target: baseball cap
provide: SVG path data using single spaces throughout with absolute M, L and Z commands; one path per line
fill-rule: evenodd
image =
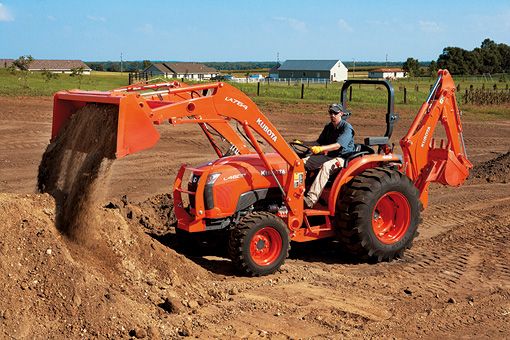
M 334 103 L 330 105 L 328 109 L 328 113 L 332 113 L 336 115 L 340 113 L 343 113 L 344 115 L 348 115 L 351 113 L 344 109 L 344 108 L 341 104 L 335 103 Z

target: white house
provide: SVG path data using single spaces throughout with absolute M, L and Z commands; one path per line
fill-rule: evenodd
M 161 75 L 167 78 L 180 78 L 200 80 L 205 79 L 210 79 L 219 75 L 219 72 L 215 69 L 199 63 L 183 62 L 179 62 L 177 63 L 155 63 L 143 70 L 143 73 L 148 73 L 154 75 Z
M 348 76 L 348 70 L 340 60 L 286 60 L 278 69 L 278 78 L 303 79 L 324 79 L 338 82 L 347 80 Z
M 34 59 L 28 66 L 28 71 L 33 72 L 37 72 L 48 71 L 54 73 L 63 73 L 68 74 L 72 73 L 72 70 L 82 68 L 84 75 L 90 75 L 92 69 L 81 60 L 52 60 Z M 0 68 L 5 67 L 11 66 L 14 59 L 0 59 Z
M 383 79 L 389 79 L 393 80 L 394 79 L 403 78 L 407 76 L 406 72 L 401 69 L 397 68 L 379 68 L 381 69 L 376 69 L 368 72 L 368 78 Z

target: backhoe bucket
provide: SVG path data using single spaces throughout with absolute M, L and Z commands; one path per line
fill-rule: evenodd
M 54 97 L 53 120 L 51 141 L 53 141 L 69 119 L 74 113 L 89 103 L 106 104 L 114 105 L 118 106 L 118 120 L 116 154 L 116 158 L 121 158 L 129 154 L 150 148 L 156 144 L 159 139 L 160 135 L 154 127 L 152 122 L 148 114 L 150 108 L 145 108 L 138 102 L 136 94 L 118 94 L 110 92 L 88 91 L 74 91 L 63 91 L 56 93 Z
M 429 150 L 429 156 L 434 162 L 437 174 L 435 181 L 444 185 L 455 186 L 461 186 L 467 178 L 469 174 L 469 171 L 472 167 L 471 162 L 463 155 L 456 156 L 452 150 L 444 148 L 442 149 L 438 148 Z

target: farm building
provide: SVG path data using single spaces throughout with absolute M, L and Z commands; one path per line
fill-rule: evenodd
M 393 79 L 402 78 L 406 77 L 406 73 L 404 70 L 397 68 L 379 68 L 381 69 L 376 69 L 368 72 L 368 78 L 373 78 L 380 79 L 378 78 L 387 79 Z
M 143 73 L 148 73 L 152 75 L 161 75 L 167 78 L 175 78 L 198 79 L 196 80 L 205 79 L 210 79 L 214 77 L 218 76 L 219 72 L 215 69 L 199 63 L 183 62 L 179 62 L 177 63 L 154 63 L 150 65 L 150 66 L 143 70 Z
M 269 70 L 269 78 L 274 79 L 278 79 L 279 75 L 278 74 L 278 70 L 281 65 L 279 62 Z
M 83 68 L 83 74 L 89 75 L 92 69 L 83 62 L 84 61 L 78 60 L 51 60 L 35 59 L 28 65 L 28 71 L 32 72 L 36 72 L 49 71 L 53 73 L 65 73 L 70 74 L 73 69 Z M 0 59 L 0 68 L 6 68 L 11 66 L 14 60 L 15 59 Z
M 331 81 L 343 81 L 347 80 L 348 74 L 348 70 L 340 60 L 286 60 L 278 69 L 278 78 L 303 79 L 323 79 Z

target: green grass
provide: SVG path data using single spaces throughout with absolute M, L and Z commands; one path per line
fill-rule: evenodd
M 95 90 L 108 90 L 127 85 L 128 81 L 128 73 L 123 74 L 112 72 L 94 72 L 90 75 L 83 75 L 81 81 L 81 86 L 78 77 L 72 77 L 68 74 L 59 74 L 58 78 L 47 81 L 41 73 L 29 73 L 25 87 L 23 76 L 19 71 L 13 74 L 4 69 L 0 69 L 0 95 L 5 96 L 51 96 L 56 92 L 62 90 L 74 89 Z
M 81 86 L 77 77 L 71 77 L 66 74 L 60 74 L 57 79 L 47 81 L 41 73 L 32 73 L 28 75 L 26 88 L 20 73 L 12 74 L 4 69 L 0 69 L 0 96 L 50 96 L 61 90 L 80 88 L 86 90 L 109 90 L 127 85 L 128 79 L 128 73 L 121 74 L 117 72 L 94 72 L 90 75 L 82 75 Z M 270 102 L 293 103 L 313 103 L 328 104 L 340 101 L 340 95 L 341 83 L 321 84 L 311 84 L 305 83 L 304 99 L 300 99 L 301 93 L 301 83 L 274 83 L 260 82 L 260 95 L 257 97 L 257 83 L 230 83 L 251 97 L 259 106 Z M 466 115 L 479 114 L 488 119 L 510 119 L 510 104 L 494 106 L 484 106 L 466 105 L 463 101 L 463 93 L 472 85 L 475 89 L 483 87 L 492 89 L 495 83 L 498 89 L 505 89 L 509 82 L 490 81 L 479 77 L 454 77 L 455 84 L 461 86 L 457 97 L 459 105 Z M 436 81 L 432 78 L 408 78 L 391 82 L 394 88 L 396 112 L 404 110 L 416 111 L 426 99 L 431 85 Z M 348 103 L 350 108 L 385 108 L 387 97 L 385 88 L 381 86 L 367 85 L 353 85 L 352 90 L 352 101 Z M 404 88 L 407 88 L 407 103 L 404 105 Z

